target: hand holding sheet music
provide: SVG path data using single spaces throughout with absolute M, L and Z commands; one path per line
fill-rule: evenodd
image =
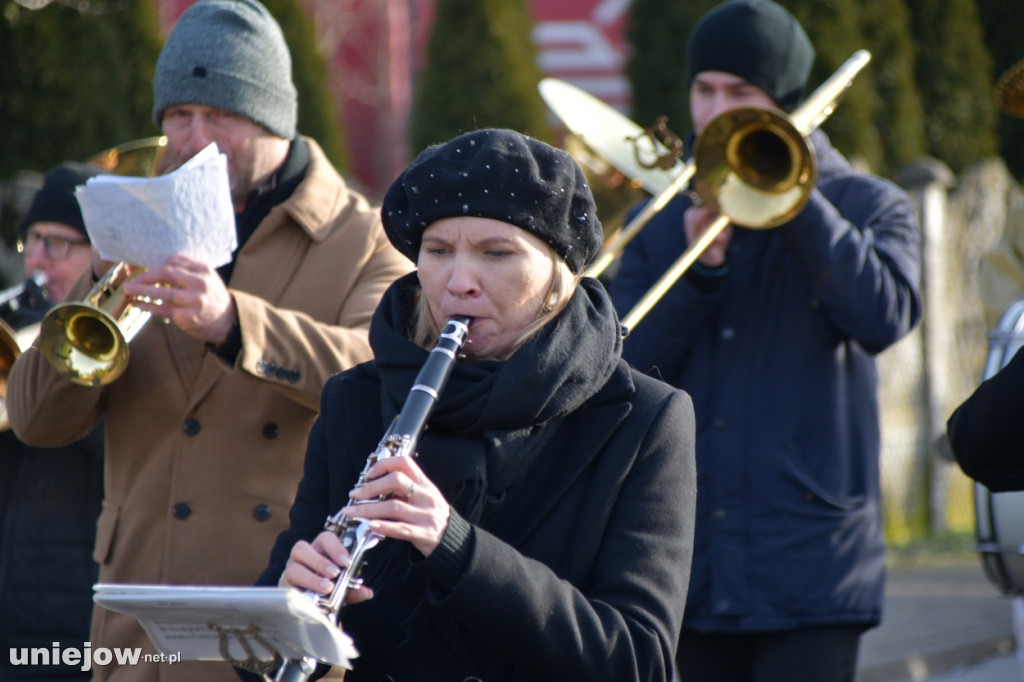
M 226 158 L 213 142 L 170 174 L 147 178 L 112 175 L 99 175 L 91 178 L 75 191 L 90 239 L 104 260 L 151 267 L 161 264 L 171 255 L 182 253 L 216 268 L 230 261 L 237 244 L 234 212 L 228 179 Z

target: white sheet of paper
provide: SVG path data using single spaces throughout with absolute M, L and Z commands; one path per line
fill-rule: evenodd
M 228 179 L 226 156 L 218 152 L 216 144 L 212 143 L 179 168 L 168 174 L 151 178 L 110 175 L 94 176 L 76 190 L 86 228 L 92 242 L 103 259 L 151 267 L 161 264 L 172 255 L 181 253 L 214 267 L 228 263 L 237 244 L 234 212 Z
M 211 623 L 223 630 L 253 631 L 277 653 L 286 659 L 297 659 L 307 655 L 329 664 L 351 668 L 351 660 L 358 655 L 350 637 L 332 623 L 308 596 L 293 588 L 98 583 L 94 587 L 94 602 L 108 609 L 133 616 L 145 630 L 158 652 L 181 656 L 180 660 L 223 660 L 220 648 L 221 636 Z M 228 654 L 240 660 L 247 657 L 236 635 L 228 635 Z M 274 653 L 266 651 L 253 636 L 245 637 L 256 656 L 269 661 Z

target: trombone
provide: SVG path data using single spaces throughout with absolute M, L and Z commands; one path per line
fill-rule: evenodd
M 865 50 L 858 50 L 788 118 L 779 111 L 757 107 L 742 107 L 724 112 L 711 121 L 698 138 L 694 147 L 693 164 L 701 172 L 694 177 L 696 190 L 702 201 L 721 213 L 704 232 L 659 279 L 621 320 L 627 331 L 635 326 L 709 246 L 733 219 L 738 219 L 743 226 L 752 229 L 768 229 L 782 224 L 800 212 L 808 200 L 818 176 L 809 134 L 833 113 L 839 101 L 852 84 L 854 77 L 870 62 L 871 54 Z
M 692 180 L 700 200 L 720 214 L 621 320 L 627 330 L 635 326 L 711 244 L 731 221 L 752 229 L 769 229 L 786 222 L 802 210 L 816 182 L 817 170 L 809 134 L 831 115 L 859 72 L 867 65 L 871 57 L 867 50 L 858 50 L 789 117 L 777 110 L 760 107 L 740 107 L 723 112 L 711 120 L 696 140 L 693 155 L 662 192 L 654 197 L 607 245 L 585 274 L 596 278 L 605 270 L 646 223 Z
M 63 376 L 75 383 L 86 386 L 106 385 L 118 378 L 127 367 L 129 343 L 151 317 L 150 313 L 138 307 L 120 291 L 122 285 L 141 271 L 143 267 L 121 262 L 110 268 L 80 302 L 66 302 L 54 306 L 43 319 L 40 328 L 40 350 L 49 363 Z M 159 136 L 132 141 L 104 151 L 90 158 L 90 162 L 118 175 L 154 176 L 161 173 L 167 144 L 167 137 Z

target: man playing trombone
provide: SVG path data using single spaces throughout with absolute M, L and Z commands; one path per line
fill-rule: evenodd
M 218 269 L 178 254 L 121 287 L 139 306 L 170 323 L 149 322 L 131 341 L 130 361 L 122 376 L 103 386 L 82 386 L 65 379 L 34 348 L 24 353 L 11 371 L 11 422 L 19 436 L 32 443 L 55 445 L 75 440 L 106 416 L 105 494 L 95 548 L 102 582 L 251 585 L 278 535 L 287 525 L 287 514 L 301 475 L 305 441 L 317 413 L 320 391 L 329 376 L 372 357 L 366 334 L 372 313 L 388 284 L 411 268 L 385 238 L 378 214 L 365 198 L 348 187 L 314 141 L 296 132 L 297 104 L 289 51 L 278 23 L 257 0 L 200 0 L 181 15 L 158 57 L 153 84 L 154 120 L 167 138 L 168 168 L 175 168 L 213 142 L 226 155 L 239 245 L 230 263 Z M 119 667 L 115 664 L 96 667 L 94 680 L 237 680 L 231 665 L 217 662 L 145 663 Z M 155 649 L 134 618 L 98 608 L 94 609 L 91 647 Z M 92 285 L 88 273 L 72 293 L 81 297 Z
M 880 623 L 886 555 L 881 523 L 876 355 L 910 332 L 921 317 L 919 236 L 914 203 L 901 189 L 882 179 L 855 171 L 818 129 L 809 135 L 818 175 L 801 210 L 775 229 L 749 229 L 739 224 L 726 226 L 625 340 L 624 356 L 642 371 L 651 372 L 693 395 L 697 420 L 698 509 L 691 579 L 678 655 L 679 677 L 692 682 L 770 680 L 853 682 L 862 631 Z M 731 0 L 715 7 L 699 21 L 688 39 L 685 72 L 697 136 L 720 113 L 749 105 L 791 111 L 802 101 L 815 52 L 805 32 L 787 10 L 768 0 Z M 611 288 L 617 310 L 623 317 L 715 218 L 713 206 L 699 205 L 681 193 L 624 249 L 621 266 Z

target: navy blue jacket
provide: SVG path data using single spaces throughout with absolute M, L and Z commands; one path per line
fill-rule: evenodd
M 693 562 L 684 627 L 717 632 L 771 631 L 823 624 L 878 624 L 882 613 L 885 549 L 880 517 L 879 425 L 875 355 L 906 335 L 921 318 L 919 237 L 914 203 L 901 189 L 885 180 L 854 171 L 819 130 L 812 135 L 820 177 L 806 207 L 791 222 L 770 230 L 735 229 L 723 270 L 690 270 L 629 333 L 623 356 L 637 367 L 687 391 L 693 398 L 697 420 L 698 504 Z M 610 291 L 622 317 L 686 248 L 682 217 L 689 200 L 679 195 L 628 245 Z

